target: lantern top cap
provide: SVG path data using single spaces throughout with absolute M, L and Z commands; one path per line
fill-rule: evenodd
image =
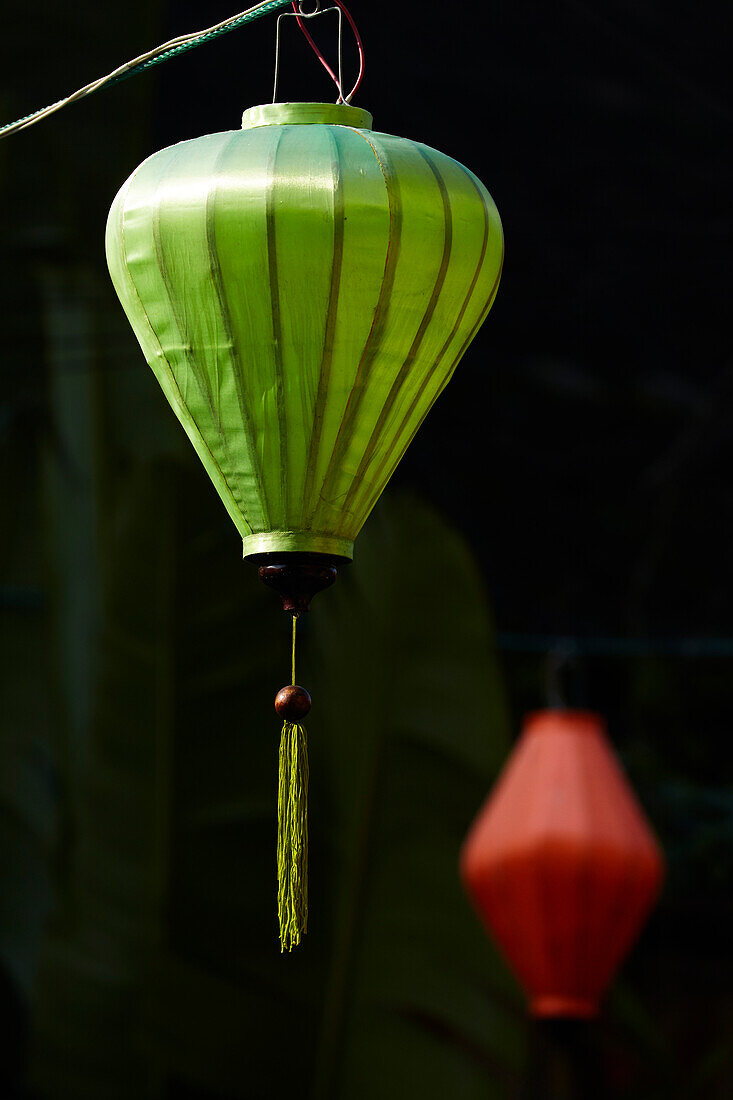
M 366 110 L 346 104 L 299 102 L 271 103 L 249 108 L 243 113 L 242 128 L 248 129 L 274 125 L 295 125 L 318 124 L 339 125 L 362 129 L 371 129 L 373 122 L 372 115 Z
M 581 709 L 569 708 L 550 708 L 531 712 L 525 716 L 523 727 L 526 734 L 533 734 L 545 732 L 556 733 L 559 729 L 566 733 L 605 733 L 605 722 L 601 715 L 595 712 Z

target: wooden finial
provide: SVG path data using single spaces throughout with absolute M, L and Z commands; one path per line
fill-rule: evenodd
M 290 555 L 271 555 L 271 559 L 260 563 L 258 572 L 261 580 L 281 596 L 283 609 L 288 613 L 299 613 L 309 611 L 311 600 L 315 594 L 332 585 L 337 577 L 337 565 L 343 563 L 344 559 L 313 553 L 294 553 Z

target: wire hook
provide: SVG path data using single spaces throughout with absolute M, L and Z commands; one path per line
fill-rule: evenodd
M 568 705 L 565 678 L 566 674 L 577 658 L 577 651 L 570 639 L 561 641 L 548 652 L 545 670 L 545 688 L 548 707 L 552 709 L 566 709 Z
M 336 85 L 339 93 L 337 103 L 344 103 L 349 102 L 343 91 L 342 56 L 343 30 L 343 19 L 341 7 L 334 5 L 321 10 L 320 0 L 313 0 L 315 6 L 313 11 L 308 12 L 304 11 L 304 0 L 298 4 L 293 4 L 294 11 L 281 13 L 277 18 L 276 29 L 275 62 L 273 93 L 272 103 L 277 102 L 277 91 L 279 76 L 280 44 L 280 23 L 283 18 L 294 17 L 307 39 Z M 331 11 L 335 11 L 338 16 L 338 77 L 333 71 L 320 52 L 314 41 L 302 22 L 303 19 L 311 19 L 326 14 Z

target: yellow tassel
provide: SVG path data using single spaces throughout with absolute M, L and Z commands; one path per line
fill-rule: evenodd
M 285 720 L 282 728 L 279 757 L 278 828 L 277 854 L 278 876 L 278 910 L 281 951 L 290 951 L 299 944 L 302 936 L 307 930 L 308 906 L 308 845 L 307 800 L 309 775 L 306 733 L 302 725 Z
M 277 710 L 282 694 L 286 696 L 283 712 L 285 719 L 282 729 L 279 756 L 278 826 L 277 857 L 278 875 L 278 911 L 281 951 L 290 951 L 299 944 L 307 929 L 308 905 L 308 837 L 307 804 L 309 773 L 306 732 L 299 722 L 291 719 L 304 715 L 310 708 L 310 698 L 307 692 L 295 685 L 296 627 L 298 616 L 296 612 L 292 619 L 292 635 L 291 686 L 278 693 Z

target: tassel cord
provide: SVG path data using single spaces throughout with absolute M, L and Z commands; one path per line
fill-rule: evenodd
M 296 685 L 296 631 L 299 614 L 296 611 L 292 616 L 292 643 L 291 666 L 291 684 Z

